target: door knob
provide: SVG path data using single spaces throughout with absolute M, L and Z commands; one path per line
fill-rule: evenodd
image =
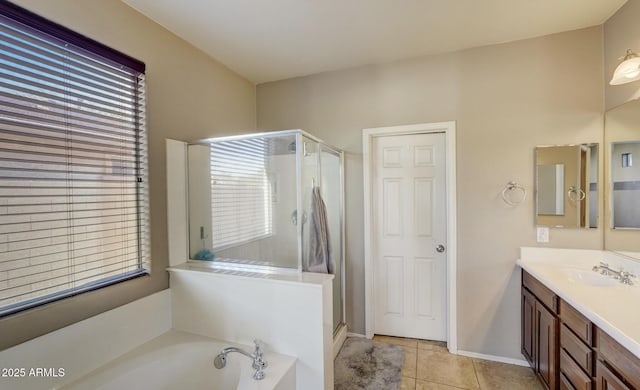
M 436 251 L 439 253 L 441 253 L 445 251 L 445 246 L 441 244 L 440 244 L 436 247 Z

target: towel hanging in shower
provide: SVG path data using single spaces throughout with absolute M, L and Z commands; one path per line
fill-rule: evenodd
M 327 213 L 325 204 L 321 196 L 319 186 L 314 186 L 312 190 L 310 226 L 309 233 L 309 253 L 308 257 L 307 270 L 311 272 L 334 274 L 335 265 L 333 259 L 328 228 Z

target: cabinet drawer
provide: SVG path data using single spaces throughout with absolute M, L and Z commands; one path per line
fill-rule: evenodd
M 626 382 L 633 388 L 640 389 L 640 360 L 629 351 L 602 331 L 598 331 L 598 350 L 599 354 L 598 359 L 605 361 L 610 366 L 621 375 Z M 599 363 L 598 367 L 602 366 Z
M 532 294 L 536 296 L 539 301 L 546 306 L 549 310 L 555 314 L 559 313 L 558 312 L 557 301 L 557 296 L 550 290 L 529 274 L 526 271 L 522 270 L 522 283 Z
M 612 373 L 605 365 L 598 361 L 597 364 L 597 377 L 596 390 L 633 390 L 619 379 L 616 374 Z
M 563 300 L 559 299 L 559 315 L 563 323 L 564 323 L 581 339 L 589 346 L 594 346 L 593 327 L 592 323 L 585 317 L 575 309 Z
M 561 330 L 560 341 L 562 349 L 566 351 L 573 359 L 588 375 L 593 376 L 593 350 L 582 341 L 564 324 L 561 324 Z
M 565 375 L 561 373 L 560 376 L 560 390 L 576 390 L 566 377 Z
M 591 377 L 584 372 L 569 356 L 566 351 L 562 350 L 560 356 L 560 366 L 561 376 L 564 376 L 576 390 L 592 390 L 592 381 Z

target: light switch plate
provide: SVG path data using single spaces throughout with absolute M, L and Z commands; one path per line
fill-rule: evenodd
M 540 243 L 548 243 L 549 241 L 549 228 L 545 226 L 541 226 L 537 227 L 537 242 Z

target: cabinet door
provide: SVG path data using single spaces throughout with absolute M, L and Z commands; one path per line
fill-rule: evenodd
M 633 390 L 627 386 L 614 374 L 604 365 L 599 361 L 597 363 L 597 377 L 596 381 L 597 385 L 596 390 Z
M 521 297 L 521 322 L 522 326 L 521 333 L 522 340 L 521 341 L 522 353 L 529 363 L 531 367 L 535 368 L 535 332 L 534 328 L 535 314 L 535 297 L 527 290 L 523 286 Z
M 536 370 L 544 385 L 550 390 L 556 390 L 558 381 L 557 369 L 558 365 L 558 319 L 540 303 L 536 302 L 535 307 L 535 327 L 536 333 L 535 354 Z

